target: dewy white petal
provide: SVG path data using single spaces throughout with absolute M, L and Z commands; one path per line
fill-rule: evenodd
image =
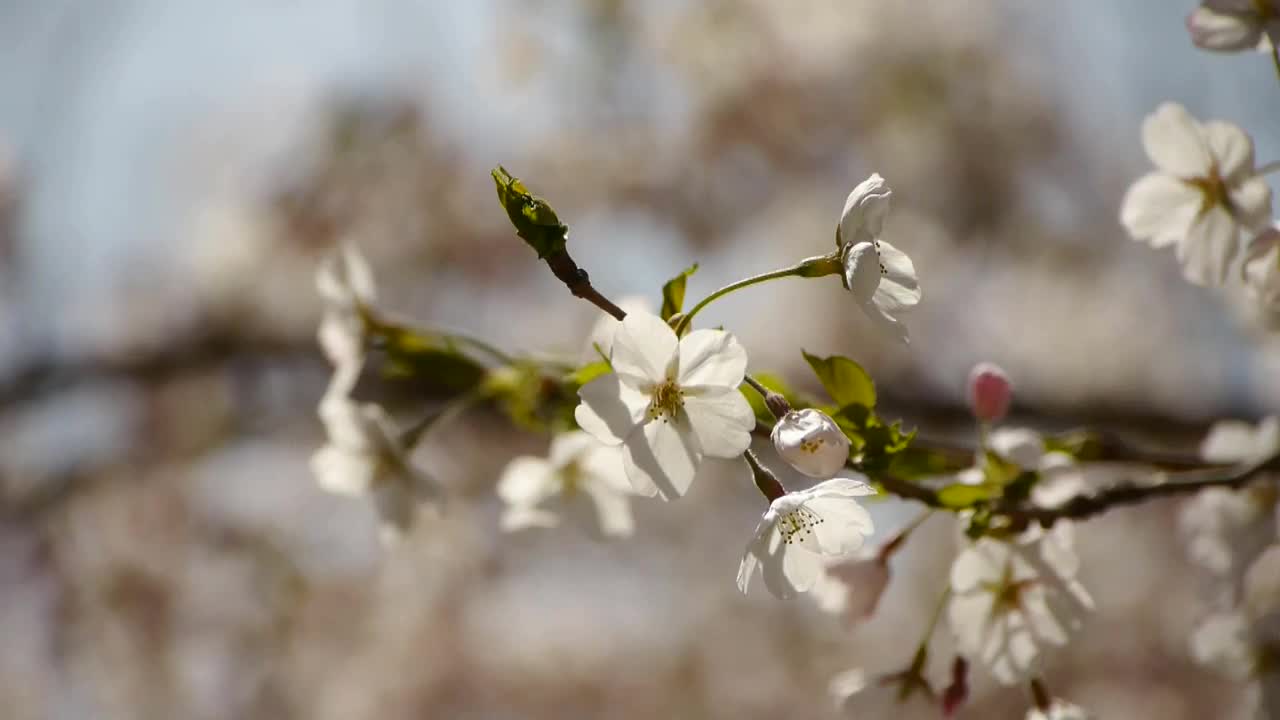
M 868 242 L 881 235 L 885 219 L 889 212 L 892 193 L 886 182 L 878 173 L 874 173 L 856 187 L 847 197 L 840 223 L 840 232 L 842 243 L 849 244 Z
M 879 246 L 879 259 L 885 270 L 872 298 L 874 303 L 889 313 L 904 312 L 915 307 L 920 302 L 922 295 L 914 265 L 907 255 L 888 242 L 881 240 Z
M 652 489 L 665 500 L 671 500 L 684 495 L 692 482 L 701 458 L 696 437 L 688 426 L 688 418 L 683 413 L 667 420 L 655 420 L 644 425 L 642 430 L 631 434 L 624 443 L 624 464 L 627 476 L 639 494 L 652 494 Z
M 736 388 L 742 383 L 747 363 L 746 351 L 732 334 L 720 330 L 700 329 L 691 332 L 679 341 L 679 361 L 678 382 L 682 387 L 701 386 Z
M 615 334 L 612 361 L 613 367 L 616 373 L 631 375 L 654 382 L 672 379 L 676 368 L 678 342 L 674 331 L 659 317 L 646 313 L 633 313 L 626 316 Z
M 1177 258 L 1182 263 L 1184 277 L 1190 283 L 1203 286 L 1217 286 L 1225 283 L 1230 265 L 1239 249 L 1238 243 L 1239 227 L 1227 209 L 1221 206 L 1213 206 L 1200 214 L 1189 230 L 1186 236 L 1176 247 Z
M 755 425 L 755 417 L 750 405 L 739 390 L 730 387 L 709 389 L 686 396 L 684 406 L 690 426 L 703 453 L 712 457 L 731 458 L 742 455 L 749 446 L 751 440 L 750 433 Z
M 575 419 L 580 427 L 603 443 L 614 445 L 620 444 L 642 424 L 649 399 L 639 391 L 623 381 L 616 373 L 599 376 L 578 390 L 582 401 L 575 409 Z
M 1205 140 L 1216 163 L 1217 170 L 1221 177 L 1230 182 L 1242 181 L 1254 175 L 1254 147 L 1252 139 L 1239 127 L 1230 123 L 1219 121 L 1209 121 L 1202 124 Z
M 1201 126 L 1182 105 L 1166 101 L 1144 120 L 1142 128 L 1142 142 L 1147 154 L 1157 168 L 1172 175 L 1186 179 L 1208 176 L 1213 169 L 1213 158 L 1202 134 Z
M 1199 210 L 1202 195 L 1192 186 L 1166 173 L 1148 173 L 1130 186 L 1123 199 L 1120 219 L 1130 236 L 1137 240 L 1145 241 L 1157 248 L 1175 244 L 1185 237 Z

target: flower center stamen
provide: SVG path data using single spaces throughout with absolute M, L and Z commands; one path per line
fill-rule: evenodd
M 778 521 L 777 526 L 784 542 L 790 544 L 801 542 L 808 536 L 815 532 L 815 528 L 824 522 L 823 518 L 807 508 L 802 506 L 782 516 Z
M 676 415 L 677 411 L 683 408 L 684 391 L 673 382 L 668 381 L 653 387 L 651 394 L 651 400 L 647 412 L 647 417 L 649 421 L 660 419 L 664 422 L 667 422 Z
M 1213 208 L 1219 206 L 1223 207 L 1234 215 L 1234 210 L 1226 182 L 1215 168 L 1208 177 L 1200 177 L 1185 181 L 1190 185 L 1200 191 L 1202 195 L 1200 214 L 1204 214 Z

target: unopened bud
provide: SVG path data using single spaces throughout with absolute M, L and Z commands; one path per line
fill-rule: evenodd
M 785 413 L 774 427 L 771 437 L 779 455 L 794 468 L 809 477 L 827 479 L 834 477 L 847 461 L 850 445 L 849 441 L 832 418 L 824 413 L 814 409 L 805 409 Z
M 970 372 L 967 391 L 969 404 L 975 418 L 983 422 L 996 422 L 1004 418 L 1008 411 L 1012 396 L 1012 389 L 1008 378 L 1002 369 L 993 364 L 984 362 L 977 365 Z

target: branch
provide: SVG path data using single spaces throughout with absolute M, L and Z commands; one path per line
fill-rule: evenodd
M 618 320 L 624 320 L 626 313 L 594 288 L 590 281 L 587 271 L 578 266 L 567 250 L 561 250 L 544 259 L 557 278 L 562 281 L 575 297 L 585 299 Z

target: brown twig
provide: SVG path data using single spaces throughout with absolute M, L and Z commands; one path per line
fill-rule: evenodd
M 569 290 L 575 296 L 586 300 L 618 320 L 623 320 L 626 315 L 624 311 L 593 287 L 586 270 L 578 266 L 566 249 L 562 250 L 546 258 L 546 262 L 554 274 Z

